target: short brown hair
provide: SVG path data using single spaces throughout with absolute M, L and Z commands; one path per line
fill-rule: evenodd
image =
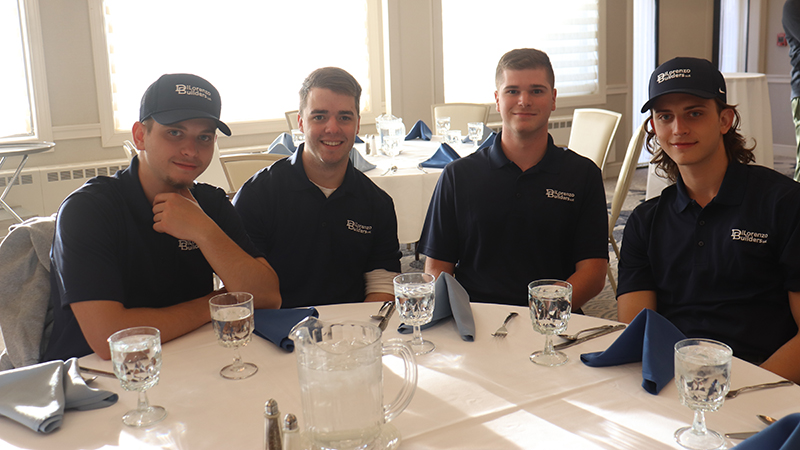
M 551 62 L 547 54 L 539 50 L 530 48 L 523 48 L 509 51 L 502 56 L 497 65 L 495 82 L 498 90 L 504 79 L 504 70 L 544 69 L 546 73 L 552 89 L 554 85 L 555 76 Z
M 734 119 L 730 128 L 727 133 L 723 135 L 723 141 L 727 157 L 729 161 L 735 161 L 742 164 L 746 164 L 755 161 L 753 150 L 755 146 L 751 147 L 746 146 L 747 139 L 738 132 L 741 120 L 740 114 L 737 110 L 735 105 L 731 105 L 724 103 L 719 99 L 715 99 L 716 108 L 719 115 L 724 109 L 731 109 L 734 114 Z M 679 174 L 679 170 L 677 165 L 661 147 L 658 141 L 653 125 L 653 115 L 651 109 L 651 115 L 647 120 L 645 126 L 645 130 L 647 134 L 647 149 L 653 156 L 650 162 L 656 165 L 656 173 L 660 176 L 666 176 L 671 182 L 675 182 Z
M 339 94 L 348 95 L 355 98 L 356 114 L 360 117 L 360 99 L 362 88 L 355 78 L 346 71 L 340 68 L 334 67 L 326 67 L 315 70 L 305 79 L 299 92 L 300 98 L 299 110 L 301 115 L 307 104 L 308 94 L 312 88 L 325 88 Z

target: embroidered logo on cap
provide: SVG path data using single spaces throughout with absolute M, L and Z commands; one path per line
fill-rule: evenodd
M 661 83 L 675 78 L 691 78 L 691 69 L 676 69 L 660 73 L 657 77 L 657 83 Z
M 196 96 L 204 98 L 209 101 L 212 101 L 211 92 L 205 89 L 198 87 L 189 85 L 181 84 L 176 84 L 176 88 L 175 91 L 180 95 L 185 95 Z

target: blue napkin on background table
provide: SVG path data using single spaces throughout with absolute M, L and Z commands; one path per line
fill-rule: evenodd
M 258 309 L 254 311 L 254 333 L 289 352 L 294 351 L 294 343 L 288 336 L 293 327 L 302 320 L 310 316 L 318 317 L 319 313 L 314 307 L 309 308 L 283 309 Z
M 354 146 L 350 152 L 349 157 L 353 164 L 355 168 L 362 172 L 365 172 L 373 169 L 377 166 L 371 163 L 364 158 L 358 150 Z
M 0 414 L 18 422 L 37 432 L 49 433 L 60 427 L 63 421 L 63 417 L 65 409 L 90 410 L 110 406 L 117 402 L 118 394 L 88 387 L 80 375 L 76 357 L 66 361 L 56 360 L 0 372 Z
M 422 120 L 418 120 L 412 128 L 410 132 L 406 135 L 405 140 L 409 140 L 420 139 L 426 141 L 431 141 L 432 133 L 430 129 Z
M 643 309 L 630 324 L 606 350 L 601 352 L 587 353 L 581 355 L 582 362 L 588 366 L 599 367 L 618 365 L 641 361 L 643 380 L 642 387 L 648 392 L 655 395 L 674 377 L 674 344 L 686 337 L 673 324 L 653 310 Z
M 427 160 L 419 164 L 423 167 L 430 168 L 444 168 L 449 163 L 460 158 L 460 155 L 452 149 L 452 147 L 446 143 L 442 143 L 433 155 Z
M 465 289 L 449 274 L 443 271 L 435 283 L 435 305 L 433 317 L 430 323 L 421 326 L 421 329 L 427 329 L 452 316 L 454 318 L 460 334 L 464 341 L 474 341 L 475 329 L 474 319 L 469 300 L 469 296 Z M 409 325 L 399 325 L 398 332 L 405 334 L 413 332 L 413 327 Z
M 786 416 L 769 426 L 757 434 L 736 445 L 736 450 L 793 450 L 800 449 L 800 413 L 795 413 Z
M 497 135 L 497 133 L 493 132 L 491 132 L 483 141 L 478 147 L 479 148 L 475 151 L 485 148 L 490 147 L 493 143 Z
M 483 132 L 481 139 L 480 138 L 481 143 L 483 142 L 489 137 L 493 134 L 495 134 L 492 129 L 484 125 Z M 462 141 L 462 143 L 470 143 L 474 142 L 469 138 L 468 134 Z
M 276 154 L 288 155 L 292 155 L 296 150 L 293 142 L 292 137 L 289 133 L 283 132 L 272 142 L 268 148 L 267 153 Z
M 355 143 L 364 143 L 364 142 L 357 134 L 355 138 Z

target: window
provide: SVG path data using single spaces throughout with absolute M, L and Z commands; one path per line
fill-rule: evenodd
M 3 68 L 0 72 L 0 84 L 4 87 L 2 103 L 0 110 L 0 141 L 5 142 L 40 140 L 51 139 L 49 112 L 47 105 L 47 92 L 43 69 L 37 2 L 18 0 L 0 2 L 0 61 L 3 61 Z
M 220 91 L 222 99 L 222 120 L 230 125 L 235 135 L 281 131 L 286 127 L 284 112 L 298 109 L 298 92 L 302 81 L 312 70 L 326 66 L 338 66 L 350 72 L 362 86 L 362 114 L 369 116 L 376 110 L 374 98 L 381 98 L 373 83 L 380 78 L 379 43 L 370 38 L 371 28 L 379 25 L 378 0 L 312 0 L 278 2 L 258 0 L 178 0 L 166 2 L 162 0 L 92 0 L 95 51 L 104 145 L 116 145 L 129 134 L 130 127 L 138 118 L 139 102 L 146 88 L 162 74 L 183 72 L 194 73 L 207 79 Z
M 487 22 L 481 15 L 487 8 L 486 2 L 474 0 L 441 0 L 442 12 L 444 97 L 446 102 L 464 102 L 487 103 L 486 91 L 494 91 L 495 68 L 500 57 L 509 50 L 526 47 L 537 48 L 547 53 L 554 67 L 556 87 L 558 91 L 559 105 L 582 105 L 605 102 L 603 83 L 604 79 L 602 51 L 599 44 L 601 38 L 603 21 L 600 16 L 602 0 L 539 0 L 522 2 L 518 0 L 494 0 L 490 6 L 491 11 L 498 12 L 497 18 Z

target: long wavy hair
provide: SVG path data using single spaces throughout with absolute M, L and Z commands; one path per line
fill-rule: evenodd
M 737 110 L 735 105 L 726 104 L 719 100 L 715 99 L 718 115 L 725 109 L 731 109 L 734 113 L 734 119 L 731 127 L 723 137 L 723 142 L 729 161 L 736 161 L 742 164 L 746 164 L 755 161 L 753 153 L 756 143 L 751 147 L 747 147 L 747 139 L 738 132 L 741 120 L 740 114 Z M 647 150 L 653 155 L 650 162 L 656 165 L 656 171 L 657 175 L 668 178 L 672 182 L 676 181 L 679 174 L 678 166 L 661 147 L 653 127 L 653 117 L 651 109 L 651 114 L 648 118 L 645 125 L 645 129 L 647 136 Z

